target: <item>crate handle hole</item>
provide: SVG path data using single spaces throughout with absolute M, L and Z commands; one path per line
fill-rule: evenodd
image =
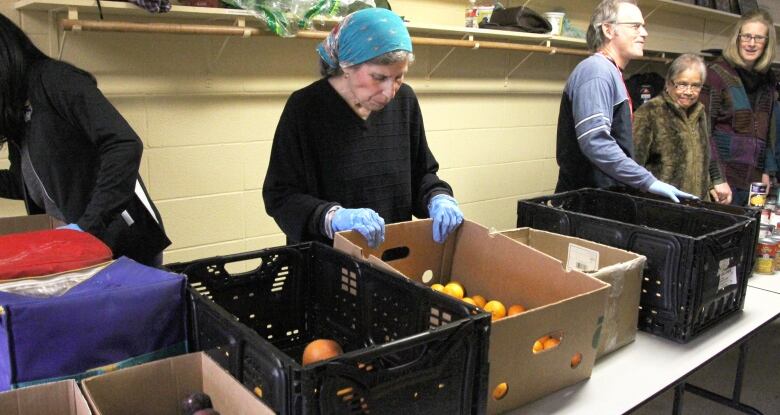
M 581 364 L 582 360 L 582 354 L 578 352 L 572 356 L 570 364 L 572 369 L 575 369 Z
M 501 382 L 503 383 L 500 383 L 494 388 L 492 392 L 492 396 L 494 400 L 500 400 L 506 397 L 509 387 L 507 383 L 505 382 Z
M 407 247 L 403 246 L 401 247 L 397 247 L 388 249 L 383 252 L 381 256 L 382 261 L 389 262 L 409 257 L 410 249 Z

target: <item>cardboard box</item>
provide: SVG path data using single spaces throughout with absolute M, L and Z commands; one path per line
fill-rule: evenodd
M 607 284 L 576 270 L 567 271 L 560 261 L 500 234 L 490 234 L 486 228 L 467 220 L 441 246 L 432 240 L 431 219 L 393 224 L 386 227 L 385 243 L 377 249 L 370 249 L 361 235 L 354 232 L 341 232 L 336 235 L 334 247 L 428 285 L 456 280 L 464 285 L 468 295 L 480 294 L 487 299 L 498 299 L 506 305 L 523 304 L 529 309 L 524 313 L 498 320 L 492 323 L 489 354 L 488 413 L 500 413 L 517 407 L 589 377 L 595 360 L 608 288 Z M 532 350 L 535 341 L 546 334 L 562 339 L 558 347 L 538 353 Z M 508 392 L 500 399 L 494 399 L 492 392 L 505 382 Z M 581 362 L 572 368 L 573 356 L 581 356 Z
M 192 353 L 145 364 L 86 379 L 81 382 L 84 393 L 95 415 L 134 415 L 139 414 L 176 415 L 181 413 L 181 401 L 193 392 L 202 392 L 209 395 L 216 411 L 224 415 L 274 414 L 275 413 L 204 353 Z
M 43 214 L 38 215 L 32 215 L 12 217 L 0 218 L 0 235 L 41 230 L 53 229 L 64 224 L 64 223 L 50 216 Z
M 643 269 L 647 258 L 635 253 L 578 238 L 527 228 L 520 228 L 500 232 L 514 240 L 527 245 L 559 260 L 568 267 L 578 269 L 600 280 L 610 284 L 601 335 L 601 339 L 597 354 L 598 358 L 634 341 L 636 335 Z
M 0 394 L 0 412 L 4 415 L 92 415 L 89 407 L 76 382 L 72 380 L 61 381 L 28 387 L 6 392 Z

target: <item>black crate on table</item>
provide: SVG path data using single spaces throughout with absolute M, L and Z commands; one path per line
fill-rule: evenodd
M 741 209 L 730 213 L 698 206 L 684 205 L 598 189 L 583 189 L 518 202 L 518 226 L 526 226 L 582 238 L 638 253 L 647 257 L 639 309 L 639 329 L 684 343 L 743 308 L 748 278 L 752 272 L 756 232 L 756 221 L 753 210 Z
M 379 269 L 319 243 L 308 243 L 168 265 L 170 269 L 187 275 L 190 284 L 192 327 L 190 331 L 191 349 L 205 351 L 280 414 L 413 414 L 482 414 L 486 411 L 490 314 L 410 280 Z M 338 358 L 302 367 L 300 361 L 305 345 L 317 338 L 335 339 L 346 352 Z M 231 274 L 224 265 L 252 261 L 252 270 Z

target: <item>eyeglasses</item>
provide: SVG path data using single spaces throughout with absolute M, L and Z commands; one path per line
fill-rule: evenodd
M 622 25 L 627 26 L 632 29 L 636 32 L 638 32 L 642 29 L 646 30 L 646 26 L 644 23 L 638 22 L 615 22 L 611 24 L 620 25 Z
M 740 41 L 744 43 L 750 43 L 751 40 L 758 44 L 762 44 L 766 42 L 769 38 L 767 36 L 759 35 L 743 34 L 739 34 L 738 36 Z
M 678 92 L 682 92 L 686 90 L 690 90 L 692 92 L 697 92 L 701 91 L 703 85 L 698 83 L 692 84 L 680 82 L 680 83 L 673 81 L 672 82 L 672 83 Z

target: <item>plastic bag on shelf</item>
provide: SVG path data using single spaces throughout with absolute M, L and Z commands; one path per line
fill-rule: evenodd
M 375 5 L 374 0 L 221 0 L 227 5 L 249 11 L 257 18 L 265 23 L 271 32 L 283 37 L 294 36 L 297 31 L 310 28 L 315 17 L 338 18 L 343 16 L 348 8 L 357 3 L 363 3 L 371 7 Z

